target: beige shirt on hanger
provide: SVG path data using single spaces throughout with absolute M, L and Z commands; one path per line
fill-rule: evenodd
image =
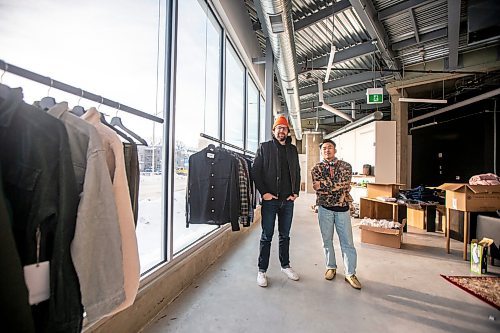
M 122 241 L 112 183 L 107 170 L 106 155 L 100 136 L 94 126 L 70 113 L 66 102 L 62 102 L 49 109 L 47 113 L 63 122 L 67 131 L 73 166 L 80 196 L 74 237 L 71 244 L 71 255 L 79 281 L 82 300 L 89 322 L 95 321 L 111 312 L 125 300 L 124 279 L 124 272 L 123 263 L 118 259 L 123 257 L 122 248 Z
M 109 171 L 111 176 L 118 215 L 122 240 L 122 246 L 124 275 L 125 301 L 114 310 L 110 315 L 118 312 L 132 305 L 136 297 L 139 285 L 140 273 L 140 266 L 138 248 L 132 208 L 130 199 L 124 159 L 123 144 L 116 133 L 105 125 L 100 122 L 100 114 L 96 108 L 92 107 L 81 117 L 94 125 L 102 140 L 104 148 L 107 152 L 107 157 Z

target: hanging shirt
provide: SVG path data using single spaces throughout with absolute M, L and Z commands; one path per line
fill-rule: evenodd
M 238 184 L 238 161 L 230 154 L 222 150 L 215 149 L 212 151 L 206 148 L 194 154 L 189 157 L 188 183 L 186 203 L 186 228 L 191 224 L 205 224 L 222 225 L 230 222 L 234 232 L 240 229 L 238 221 L 240 210 L 240 196 Z
M 249 203 L 248 180 L 248 176 L 246 168 L 246 161 L 242 158 L 237 155 L 234 155 L 238 163 L 238 176 L 240 199 L 240 211 L 239 222 L 244 226 L 249 226 Z
M 125 300 L 124 279 L 124 270 L 122 260 L 122 240 L 112 185 L 106 162 L 106 153 L 102 145 L 101 139 L 96 129 L 86 121 L 70 113 L 66 102 L 61 102 L 50 109 L 46 112 L 64 123 L 68 134 L 72 160 L 79 189 L 80 198 L 75 235 L 71 244 L 71 255 L 79 278 L 83 304 L 90 322 L 112 311 Z
M 110 315 L 129 307 L 134 301 L 138 291 L 140 275 L 140 268 L 138 248 L 133 215 L 126 174 L 123 149 L 123 145 L 115 132 L 100 122 L 100 115 L 96 108 L 91 108 L 81 117 L 94 125 L 101 138 L 104 149 L 107 151 L 109 172 L 112 178 L 113 190 L 119 222 L 122 245 L 122 260 L 124 276 L 125 301 L 118 306 Z
M 139 203 L 138 201 L 139 195 L 140 173 L 138 157 L 137 145 L 133 143 L 128 143 L 123 143 L 124 149 L 125 164 L 130 196 L 134 219 L 135 226 L 137 226 L 138 214 L 138 207 Z

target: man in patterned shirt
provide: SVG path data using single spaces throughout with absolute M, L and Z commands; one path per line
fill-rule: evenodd
M 350 164 L 344 161 L 339 160 L 335 157 L 336 149 L 336 145 L 331 139 L 325 139 L 320 146 L 321 152 L 324 160 L 315 165 L 311 171 L 313 183 L 313 187 L 317 194 L 316 204 L 318 208 L 318 218 L 326 260 L 326 268 L 325 279 L 332 280 L 335 276 L 337 267 L 333 244 L 334 226 L 337 231 L 339 237 L 343 260 L 344 261 L 345 279 L 354 289 L 361 289 L 361 285 L 356 276 L 357 253 L 353 241 L 352 228 L 349 210 L 352 199 L 350 193 L 350 186 L 352 175 L 352 168 Z

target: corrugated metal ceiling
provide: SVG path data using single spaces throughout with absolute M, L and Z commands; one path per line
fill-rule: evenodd
M 372 38 L 366 25 L 382 27 L 379 31 L 389 48 L 394 48 L 392 61 L 398 60 L 401 66 L 399 76 L 407 66 L 426 63 L 438 59 L 443 59 L 449 57 L 448 16 L 448 0 L 365 0 L 361 2 L 374 8 L 373 22 L 367 22 L 366 15 L 359 15 L 351 4 L 362 0 L 292 0 L 292 15 L 295 27 L 301 27 L 295 29 L 296 59 L 299 73 L 298 78 L 301 104 L 307 105 L 318 100 L 317 82 L 324 79 L 326 71 L 326 60 L 329 56 L 332 40 L 337 49 L 336 60 L 342 51 L 351 57 L 335 62 L 329 79 L 336 84 L 329 82 L 331 88 L 324 89 L 324 96 L 327 102 L 332 99 L 338 102 L 345 95 L 359 97 L 355 100 L 359 107 L 366 103 L 362 93 L 368 88 L 374 86 L 373 80 L 366 80 L 371 74 L 380 76 L 375 83 L 378 88 L 395 79 L 394 70 L 380 74 L 382 70 L 388 70 L 385 60 L 392 53 L 370 52 L 355 52 L 360 46 L 371 47 Z M 254 2 L 260 0 L 245 0 L 247 8 L 263 52 L 265 52 L 265 40 L 262 31 L 257 28 L 259 24 Z M 482 47 L 481 43 L 473 45 L 467 45 L 467 34 L 463 28 L 458 38 L 458 52 L 465 52 Z M 467 5 L 469 0 L 460 0 L 461 10 L 459 20 L 463 24 L 467 18 Z M 332 21 L 333 4 L 337 8 L 342 8 Z M 320 14 L 324 14 L 316 22 L 309 22 Z M 361 77 L 359 81 L 353 79 Z M 386 112 L 391 110 L 386 107 Z

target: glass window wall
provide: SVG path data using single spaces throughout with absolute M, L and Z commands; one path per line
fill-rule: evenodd
M 224 125 L 224 141 L 235 145 L 244 149 L 244 131 L 245 85 L 245 68 L 231 44 L 228 40 L 226 43 L 226 77 Z
M 247 102 L 247 145 L 246 149 L 253 152 L 256 152 L 258 144 L 258 139 L 259 135 L 258 131 L 259 119 L 259 99 L 260 95 L 257 87 L 253 81 L 250 77 L 248 77 Z
M 0 0 L 0 59 L 33 72 L 82 89 L 145 112 L 163 118 L 163 82 L 165 6 L 164 1 L 111 0 L 107 1 L 91 0 L 80 2 L 76 1 L 38 0 Z M 22 87 L 24 100 L 30 104 L 48 95 L 58 102 L 67 101 L 70 108 L 79 104 L 86 109 L 97 106 L 109 123 L 116 115 L 126 127 L 147 141 L 148 146 L 138 146 L 140 171 L 139 210 L 136 228 L 142 273 L 165 259 L 163 250 L 164 216 L 162 209 L 163 195 L 163 125 L 58 90 L 11 74 L 7 72 L 2 78 L 2 83 L 12 87 Z
M 208 225 L 191 225 L 186 229 L 186 196 L 187 176 L 189 156 L 206 147 L 210 143 L 199 134 L 204 133 L 219 139 L 220 126 L 220 119 L 221 57 L 222 29 L 204 1 L 190 0 L 178 1 L 177 61 L 176 71 L 177 75 L 175 113 L 175 151 L 174 162 L 175 168 L 173 198 L 173 250 L 176 254 L 217 227 Z

